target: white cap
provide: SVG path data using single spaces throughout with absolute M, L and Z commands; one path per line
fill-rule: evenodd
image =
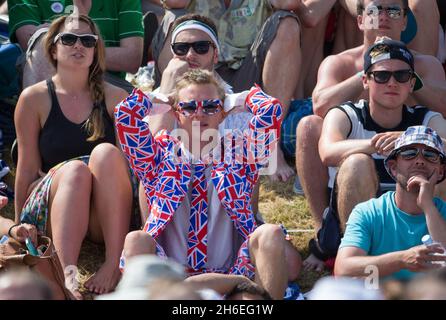
M 182 281 L 187 277 L 183 266 L 170 259 L 164 259 L 154 255 L 140 255 L 128 259 L 122 278 L 117 287 L 115 292 L 110 294 L 99 296 L 97 300 L 144 300 L 149 298 L 151 286 L 156 280 L 166 279 L 176 281 Z
M 374 289 L 369 289 L 365 287 L 365 281 L 362 279 L 357 279 L 346 277 L 333 277 L 325 277 L 317 281 L 313 289 L 306 295 L 309 300 L 384 300 L 382 293 L 378 290 Z

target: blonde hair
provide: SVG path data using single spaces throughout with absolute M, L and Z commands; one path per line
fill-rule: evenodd
M 181 76 L 176 83 L 175 89 L 174 100 L 175 107 L 179 101 L 179 91 L 183 89 L 192 84 L 201 85 L 205 85 L 210 84 L 216 87 L 219 98 L 223 101 L 225 96 L 225 91 L 223 87 L 215 77 L 212 72 L 202 69 L 192 69 Z
M 102 105 L 105 98 L 103 75 L 105 71 L 105 47 L 104 42 L 96 25 L 88 16 L 82 15 L 69 15 L 67 16 L 61 16 L 52 22 L 46 35 L 44 41 L 44 50 L 51 64 L 57 69 L 57 60 L 53 58 L 53 53 L 56 46 L 54 40 L 57 35 L 66 24 L 83 22 L 89 26 L 93 34 L 98 36 L 98 40 L 94 49 L 94 57 L 89 69 L 88 84 L 91 97 L 92 98 L 94 107 L 90 115 L 85 124 L 85 127 L 89 135 L 88 141 L 94 141 L 105 136 L 105 120 L 103 115 L 106 110 L 102 110 Z

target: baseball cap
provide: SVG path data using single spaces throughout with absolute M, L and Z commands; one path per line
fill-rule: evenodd
M 404 147 L 415 144 L 421 144 L 431 148 L 439 152 L 442 158 L 442 162 L 446 164 L 446 156 L 442 139 L 441 138 L 436 131 L 429 127 L 423 126 L 410 126 L 395 142 L 395 146 L 393 151 L 388 155 L 384 161 L 384 164 L 387 171 L 392 178 L 395 179 L 390 170 L 388 164 L 388 160 L 395 159 L 399 150 Z M 445 179 L 445 175 L 443 175 L 442 179 L 437 182 L 438 183 Z
M 400 60 L 408 64 L 413 72 L 416 79 L 416 82 L 414 87 L 414 91 L 421 89 L 423 87 L 423 83 L 420 77 L 416 74 L 414 66 L 414 59 L 413 55 L 403 42 L 385 38 L 376 42 L 371 46 L 369 47 L 364 55 L 364 73 L 366 74 L 373 65 L 378 62 L 387 60 L 394 59 Z

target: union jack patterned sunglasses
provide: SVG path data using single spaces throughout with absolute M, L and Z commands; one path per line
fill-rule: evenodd
M 222 110 L 222 101 L 219 99 L 211 99 L 207 100 L 197 101 L 193 100 L 186 102 L 178 102 L 178 111 L 185 116 L 189 117 L 197 113 L 201 107 L 203 113 L 207 115 L 214 115 Z

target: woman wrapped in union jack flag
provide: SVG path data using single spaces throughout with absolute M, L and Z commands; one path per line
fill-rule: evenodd
M 297 251 L 285 249 L 288 245 L 282 227 L 266 223 L 258 227 L 251 206 L 252 189 L 259 177 L 259 170 L 267 165 L 275 148 L 283 115 L 280 102 L 256 87 L 244 93 L 241 105 L 230 111 L 228 105 L 224 103 L 225 96 L 224 91 L 209 71 L 195 69 L 185 73 L 176 84 L 174 109 L 178 127 L 170 132 L 162 130 L 154 136 L 144 118 L 151 113 L 153 105 L 149 98 L 139 90 L 135 90 L 129 97 L 116 106 L 115 113 L 118 137 L 122 148 L 132 168 L 144 186 L 149 210 L 149 216 L 142 231 L 134 231 L 127 235 L 121 260 L 122 268 L 129 257 L 142 254 L 156 254 L 171 258 L 184 265 L 190 275 L 215 272 L 231 275 L 242 275 L 257 282 L 269 292 L 273 298 L 282 299 L 289 279 L 295 277 L 300 267 L 300 258 Z M 228 113 L 243 110 L 253 113 L 248 129 L 244 132 L 226 132 L 224 137 L 218 136 L 218 127 Z

